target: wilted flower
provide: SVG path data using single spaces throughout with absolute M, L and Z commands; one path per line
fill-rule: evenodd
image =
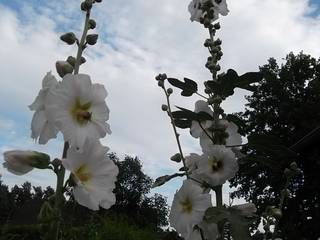
M 233 177 L 238 170 L 238 164 L 234 154 L 231 150 L 222 145 L 213 145 L 203 150 L 203 155 L 198 159 L 197 168 L 194 173 L 201 177 L 201 179 L 205 181 L 212 186 L 215 186 L 223 184 L 229 179 Z
M 188 9 L 191 15 L 190 20 L 200 22 L 200 18 L 204 16 L 205 12 L 204 7 L 209 6 L 206 8 L 210 8 L 213 13 L 213 18 L 211 18 L 211 22 L 215 21 L 219 18 L 219 14 L 225 16 L 227 15 L 229 11 L 227 5 L 226 0 L 221 0 L 223 1 L 217 0 L 192 0 L 189 5 Z
M 76 74 L 78 75 L 67 74 L 57 88 L 49 94 L 47 98 L 46 113 L 55 123 L 58 128 L 63 134 L 64 140 L 69 142 L 74 147 L 81 150 L 87 138 L 95 139 L 104 137 L 107 133 L 111 133 L 109 125 L 105 122 L 109 119 L 109 110 L 105 102 L 105 100 L 107 93 L 103 85 L 99 84 L 92 84 L 89 76 L 84 74 Z
M 73 148 L 69 149 L 67 156 L 67 158 L 62 161 L 63 166 L 68 170 L 72 172 L 76 185 L 73 190 L 73 195 L 78 203 L 93 210 L 99 210 L 99 206 L 100 206 L 106 209 L 110 208 L 116 201 L 113 191 L 118 172 L 118 168 L 112 160 L 107 155 L 109 148 L 107 147 L 103 147 L 98 140 L 95 141 L 86 141 L 86 142 L 83 148 L 83 152 L 81 153 Z
M 194 226 L 202 221 L 204 214 L 207 209 L 212 206 L 211 201 L 211 195 L 203 192 L 202 188 L 195 184 L 194 184 L 192 180 L 185 180 L 182 186 L 179 191 L 175 195 L 173 201 L 169 218 L 171 226 L 175 228 L 185 239 L 192 233 Z
M 38 168 L 43 169 L 47 168 L 49 163 L 50 163 L 50 158 L 47 154 L 39 152 L 34 151 L 30 151 L 12 150 L 13 151 L 8 151 L 4 152 L 4 158 L 5 162 L 3 163 L 3 167 L 6 168 L 10 172 L 16 175 L 21 175 L 25 174 L 29 172 L 34 168 Z
M 42 81 L 42 88 L 39 93 L 34 102 L 29 106 L 30 110 L 36 111 L 35 112 L 32 119 L 31 128 L 32 132 L 31 137 L 36 140 L 39 140 L 39 144 L 45 144 L 52 138 L 56 138 L 58 130 L 54 125 L 52 121 L 48 118 L 45 111 L 46 105 L 45 103 L 48 93 L 54 89 L 58 86 L 58 82 L 54 76 L 49 71 Z

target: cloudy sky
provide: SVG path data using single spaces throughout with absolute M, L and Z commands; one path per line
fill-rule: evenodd
M 190 22 L 187 7 L 190 0 L 105 0 L 94 8 L 92 15 L 99 25 L 95 31 L 100 34 L 99 43 L 85 52 L 87 62 L 79 71 L 90 74 L 93 82 L 105 84 L 109 94 L 107 101 L 110 111 L 110 123 L 113 134 L 103 139 L 103 143 L 121 156 L 126 154 L 138 156 L 142 160 L 144 171 L 154 178 L 161 175 L 175 172 L 180 166 L 169 161 L 170 156 L 177 152 L 174 136 L 167 116 L 159 109 L 165 100 L 153 77 L 161 72 L 166 72 L 169 76 L 179 78 L 188 77 L 200 83 L 211 78 L 204 66 L 208 53 L 202 45 L 208 34 L 199 24 Z M 56 60 L 64 60 L 67 56 L 76 54 L 75 47 L 65 46 L 58 37 L 65 32 L 73 31 L 80 35 L 84 17 L 79 9 L 80 0 L 62 0 L 56 1 L 34 0 L 0 0 L 0 74 L 0 153 L 10 149 L 32 149 L 47 152 L 56 158 L 61 155 L 63 142 L 61 136 L 56 140 L 51 140 L 48 145 L 39 146 L 30 139 L 30 124 L 32 115 L 27 106 L 33 101 L 39 90 L 43 76 L 50 70 L 56 75 L 54 64 Z M 239 74 L 249 71 L 257 71 L 259 65 L 265 64 L 268 58 L 274 57 L 280 62 L 291 50 L 295 53 L 303 51 L 316 57 L 320 56 L 320 31 L 320 0 L 228 0 L 230 14 L 221 20 L 222 30 L 218 33 L 223 42 L 224 55 L 221 64 L 224 71 L 230 68 L 237 70 Z M 27 180 L 36 185 L 46 186 L 55 184 L 54 174 L 48 172 L 34 171 L 21 177 L 14 176 L 0 167 L 3 182 L 10 185 L 20 184 Z M 227 112 L 241 111 L 244 107 L 245 101 L 244 96 L 247 92 L 239 91 L 223 105 Z M 182 132 L 183 149 L 186 154 L 200 151 L 197 140 L 189 136 L 187 132 Z M 181 182 L 175 181 L 155 190 L 169 197 L 169 202 Z M 196 98 L 180 98 L 176 92 L 177 97 L 173 97 L 173 104 L 192 108 Z M 1 153 L 0 164 L 4 160 Z

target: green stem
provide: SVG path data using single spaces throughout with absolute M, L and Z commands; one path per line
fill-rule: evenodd
M 53 239 L 57 240 L 59 239 L 59 235 L 61 222 L 60 223 L 61 217 L 61 209 L 63 201 L 64 187 L 65 169 L 61 164 L 60 166 L 56 173 L 57 174 L 57 178 L 56 195 L 55 204 L 54 208 L 57 215 L 57 217 L 56 221 L 52 224 L 48 239 Z M 74 74 L 78 74 L 79 73 L 79 69 L 80 67 L 82 54 L 85 47 L 85 42 L 89 27 L 90 11 L 89 9 L 86 13 L 86 17 L 83 31 L 81 39 L 78 48 L 75 66 L 74 69 Z M 67 157 L 67 151 L 69 147 L 69 146 L 68 142 L 65 142 L 63 151 L 62 158 L 63 159 Z
M 215 189 L 216 199 L 216 203 L 217 207 L 222 207 L 223 205 L 223 200 L 222 189 L 222 185 L 220 185 L 216 187 L 215 187 L 214 191 Z
M 163 85 L 163 89 L 165 93 L 167 102 L 168 110 L 168 114 L 171 120 L 171 122 L 174 132 L 178 147 L 180 155 L 181 155 L 181 160 L 182 158 L 183 165 L 186 170 L 185 171 L 187 178 L 189 178 L 189 173 L 187 169 L 186 169 L 186 165 L 185 160 L 182 149 L 179 137 L 180 137 L 180 135 L 177 131 L 176 127 L 174 123 L 174 119 L 172 115 L 172 113 L 170 101 L 169 96 L 170 96 L 164 86 Z
M 82 54 L 85 47 L 85 43 L 87 35 L 89 29 L 90 11 L 89 9 L 86 13 L 86 16 L 85 23 L 81 39 L 79 44 L 78 49 L 75 66 L 74 69 L 74 74 L 78 74 L 79 73 L 79 69 L 80 67 Z

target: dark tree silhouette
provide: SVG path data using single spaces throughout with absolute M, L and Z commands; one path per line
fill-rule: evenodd
M 289 148 L 296 143 L 311 131 L 320 126 L 320 62 L 308 55 L 301 53 L 297 55 L 291 53 L 286 57 L 284 65 L 279 66 L 275 59 L 270 58 L 269 63 L 259 69 L 264 76 L 263 80 L 255 85 L 255 90 L 251 96 L 247 97 L 248 103 L 245 112 L 236 114 L 244 121 L 241 127 L 242 133 L 248 135 L 249 143 L 242 151 L 247 155 L 241 161 L 240 171 L 231 182 L 231 186 L 238 186 L 238 190 L 232 195 L 243 197 L 256 204 L 260 213 L 264 211 L 265 207 L 272 205 L 277 206 L 279 202 L 279 195 L 284 183 L 283 171 L 293 160 L 297 162 L 303 173 L 293 181 L 290 187 L 291 197 L 286 201 L 280 226 L 284 239 L 318 239 L 320 232 L 319 224 L 320 220 L 320 167 L 319 138 L 314 138 L 301 149 Z M 254 144 L 250 144 L 250 140 L 253 140 Z

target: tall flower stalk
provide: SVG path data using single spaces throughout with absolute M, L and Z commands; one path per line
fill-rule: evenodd
M 63 81 L 58 81 L 49 71 L 42 82 L 42 88 L 34 102 L 30 106 L 31 110 L 36 111 L 32 120 L 32 137 L 41 144 L 45 144 L 51 139 L 55 138 L 59 130 L 64 136 L 64 144 L 62 158 L 50 161 L 50 157 L 45 154 L 32 151 L 13 151 L 5 152 L 5 167 L 14 174 L 21 175 L 28 173 L 35 168 L 53 170 L 57 178 L 55 195 L 43 204 L 38 217 L 42 223 L 49 223 L 49 228 L 45 239 L 61 240 L 62 232 L 62 224 L 64 203 L 65 199 L 64 195 L 66 191 L 72 191 L 75 200 L 80 204 L 93 210 L 97 210 L 101 207 L 107 209 L 115 203 L 115 197 L 113 191 L 118 172 L 117 166 L 107 155 L 109 148 L 101 145 L 99 139 L 112 132 L 107 121 L 109 117 L 109 110 L 105 102 L 107 92 L 102 84 L 92 84 L 90 76 L 85 74 L 79 74 L 80 65 L 87 61 L 82 55 L 85 49 L 90 45 L 95 45 L 98 39 L 98 34 L 89 34 L 89 30 L 96 28 L 96 23 L 91 17 L 91 10 L 94 5 L 101 2 L 101 0 L 86 0 L 81 3 L 81 10 L 86 13 L 83 31 L 79 40 L 73 32 L 68 32 L 59 38 L 68 45 L 78 44 L 77 57 L 69 56 L 66 61 L 56 61 L 56 70 Z M 70 171 L 70 177 L 65 181 L 66 170 Z

